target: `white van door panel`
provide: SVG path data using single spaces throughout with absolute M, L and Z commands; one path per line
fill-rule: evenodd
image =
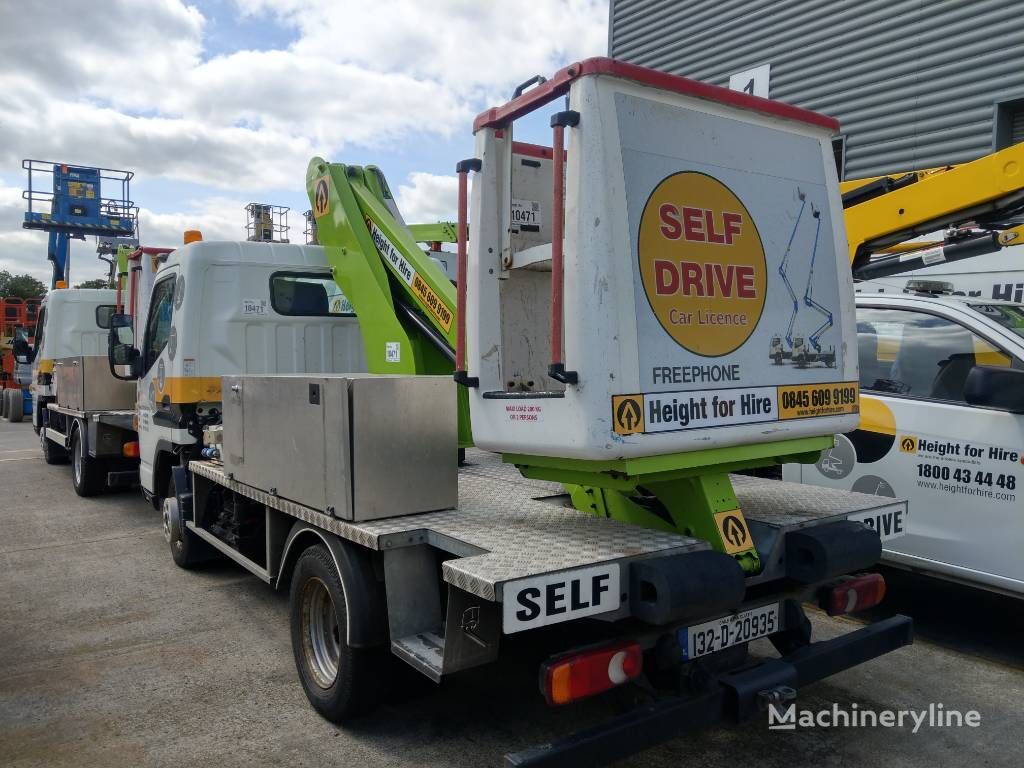
M 836 445 L 812 465 L 784 467 L 784 479 L 908 499 L 908 514 L 904 534 L 883 542 L 886 560 L 1001 589 L 1024 592 L 1024 416 L 970 405 L 963 401 L 963 383 L 973 365 L 1002 365 L 1024 368 L 1016 340 L 1005 337 L 997 347 L 989 324 L 971 323 L 967 314 L 933 312 L 927 307 L 879 305 L 858 307 L 858 331 L 862 389 L 860 429 L 836 438 Z

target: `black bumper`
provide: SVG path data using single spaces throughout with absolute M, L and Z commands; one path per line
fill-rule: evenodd
M 553 742 L 506 755 L 505 766 L 557 767 L 606 765 L 685 733 L 723 722 L 744 722 L 766 706 L 766 693 L 784 688 L 799 688 L 912 643 L 913 623 L 909 617 L 898 615 L 833 639 L 811 644 L 779 659 L 768 660 L 753 668 L 720 676 L 707 692 L 691 697 L 666 697 L 619 717 Z

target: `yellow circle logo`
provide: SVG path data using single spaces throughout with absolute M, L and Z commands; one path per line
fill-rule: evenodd
M 764 248 L 752 217 L 737 196 L 719 180 L 699 172 L 678 172 L 662 180 L 650 195 L 641 217 L 638 242 L 638 258 L 643 287 L 654 314 L 668 334 L 684 348 L 701 356 L 715 357 L 727 354 L 741 346 L 753 332 L 764 308 L 767 274 Z

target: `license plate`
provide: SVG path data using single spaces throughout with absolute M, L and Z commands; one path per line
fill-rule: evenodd
M 747 610 L 680 630 L 679 635 L 683 659 L 688 660 L 711 654 L 733 646 L 775 633 L 781 629 L 780 612 L 780 603 L 774 603 Z
M 620 566 L 615 564 L 556 572 L 509 582 L 502 587 L 503 631 L 508 634 L 612 611 L 618 609 L 621 601 L 620 584 Z

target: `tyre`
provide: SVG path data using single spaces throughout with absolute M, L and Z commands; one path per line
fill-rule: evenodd
M 306 549 L 298 558 L 292 575 L 290 593 L 290 620 L 293 654 L 300 679 L 308 699 L 316 711 L 331 722 L 339 722 L 370 710 L 378 703 L 386 690 L 391 671 L 390 656 L 386 648 L 353 648 L 347 644 L 347 606 L 341 580 L 331 554 L 324 545 L 316 545 Z
M 42 453 L 45 463 L 49 465 L 65 464 L 68 460 L 68 451 L 47 438 L 44 431 L 41 428 L 39 433 Z
M 165 540 L 168 544 L 175 564 L 184 569 L 189 570 L 201 563 L 217 558 L 219 553 L 185 526 L 181 518 L 177 501 L 171 488 L 169 495 L 164 498 L 162 507 L 163 532 Z
M 6 388 L 0 390 L 0 418 L 6 421 L 7 412 L 9 405 L 9 399 L 8 392 L 11 391 Z
M 22 390 L 17 389 L 9 389 L 10 397 L 7 410 L 7 421 L 14 423 L 19 423 L 23 421 L 24 411 L 24 403 Z
M 83 498 L 95 495 L 105 490 L 106 470 L 104 462 L 86 454 L 82 437 L 82 427 L 74 425 L 72 435 L 71 453 L 73 486 L 76 493 Z

